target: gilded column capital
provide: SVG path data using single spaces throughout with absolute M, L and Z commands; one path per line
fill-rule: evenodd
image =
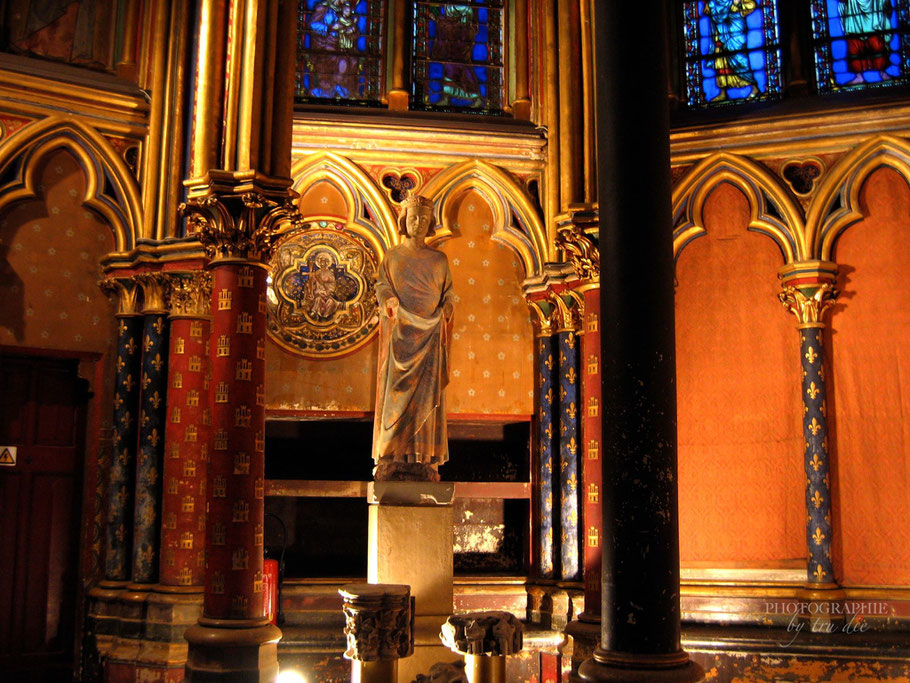
M 780 269 L 778 276 L 781 281 L 782 291 L 778 293 L 778 297 L 785 309 L 796 315 L 799 327 L 817 327 L 822 325 L 823 314 L 835 301 L 840 292 L 834 287 L 838 268 L 833 262 L 813 260 L 789 264 Z
M 584 300 L 582 295 L 571 288 L 560 292 L 551 291 L 550 298 L 555 305 L 556 332 L 573 332 L 581 335 L 584 331 Z
M 528 305 L 534 315 L 532 321 L 534 325 L 536 336 L 541 337 L 548 337 L 553 335 L 557 328 L 558 322 L 557 309 L 554 303 L 548 299 L 544 298 L 542 299 L 528 299 Z
M 179 206 L 179 213 L 187 218 L 188 233 L 196 235 L 213 261 L 233 261 L 240 260 L 266 263 L 270 256 L 277 227 L 282 222 L 290 222 L 297 226 L 303 223 L 295 202 L 297 195 L 282 179 L 268 179 L 255 175 L 248 177 L 212 169 L 199 183 L 188 186 L 188 200 Z
M 102 292 L 111 299 L 116 301 L 118 308 L 117 316 L 130 316 L 139 315 L 138 298 L 140 289 L 137 283 L 133 277 L 121 278 L 112 277 L 99 281 L 98 285 Z
M 346 659 L 364 662 L 395 659 L 412 656 L 414 644 L 411 613 L 412 605 L 409 586 L 393 584 L 347 584 L 338 591 L 343 599 L 343 610 L 346 622 L 344 630 L 347 640 L 347 649 L 343 655 Z
M 566 254 L 566 259 L 573 267 L 579 279 L 592 284 L 599 283 L 600 267 L 598 246 L 596 241 L 591 234 L 586 233 L 578 223 L 570 222 L 559 227 L 555 240 L 555 246 Z
M 142 289 L 143 297 L 142 313 L 146 314 L 153 313 L 169 313 L 168 301 L 171 288 L 171 278 L 166 274 L 158 272 L 154 273 L 144 273 L 135 275 L 134 279 Z
M 171 317 L 195 318 L 211 318 L 211 304 L 212 276 L 210 271 L 197 271 L 197 272 L 177 274 L 172 281 L 170 297 L 170 311 Z

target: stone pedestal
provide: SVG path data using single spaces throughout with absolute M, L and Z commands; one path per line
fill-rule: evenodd
M 238 683 L 263 683 L 276 680 L 278 673 L 277 644 L 282 635 L 278 628 L 260 620 L 223 620 L 209 619 L 202 617 L 198 623 L 187 630 L 185 636 L 189 646 L 185 677 L 185 682 L 234 681 Z
M 451 660 L 451 653 L 439 643 L 439 633 L 442 625 L 453 610 L 453 562 L 454 520 L 453 511 L 454 485 L 450 483 L 426 482 L 373 482 L 368 486 L 369 525 L 368 582 L 373 583 L 409 584 L 415 602 L 414 635 L 415 647 L 413 656 L 402 660 L 399 665 L 401 680 L 413 681 L 419 673 L 428 671 L 434 663 Z

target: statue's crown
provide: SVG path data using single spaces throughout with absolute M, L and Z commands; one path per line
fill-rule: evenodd
M 413 207 L 425 208 L 432 210 L 434 209 L 434 202 L 428 198 L 418 195 L 409 195 L 402 203 L 402 209 L 403 213 L 407 212 L 408 208 Z

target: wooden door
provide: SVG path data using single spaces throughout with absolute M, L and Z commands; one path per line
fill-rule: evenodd
M 0 466 L 0 671 L 4 680 L 52 681 L 72 679 L 76 602 L 78 582 L 78 535 L 80 511 L 80 487 L 83 458 L 85 392 L 77 375 L 77 361 L 48 358 L 2 355 L 0 359 L 0 447 L 16 446 L 17 454 L 15 466 Z

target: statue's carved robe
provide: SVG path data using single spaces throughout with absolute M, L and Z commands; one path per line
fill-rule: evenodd
M 448 332 L 443 307 L 453 296 L 450 272 L 446 255 L 431 248 L 412 249 L 399 245 L 390 249 L 380 267 L 375 290 L 381 311 L 379 364 L 373 442 L 373 458 L 377 464 L 382 457 L 391 457 L 393 461 L 437 465 L 448 459 L 444 390 L 448 382 L 447 356 Z M 394 297 L 401 303 L 394 319 L 384 313 L 385 302 Z

